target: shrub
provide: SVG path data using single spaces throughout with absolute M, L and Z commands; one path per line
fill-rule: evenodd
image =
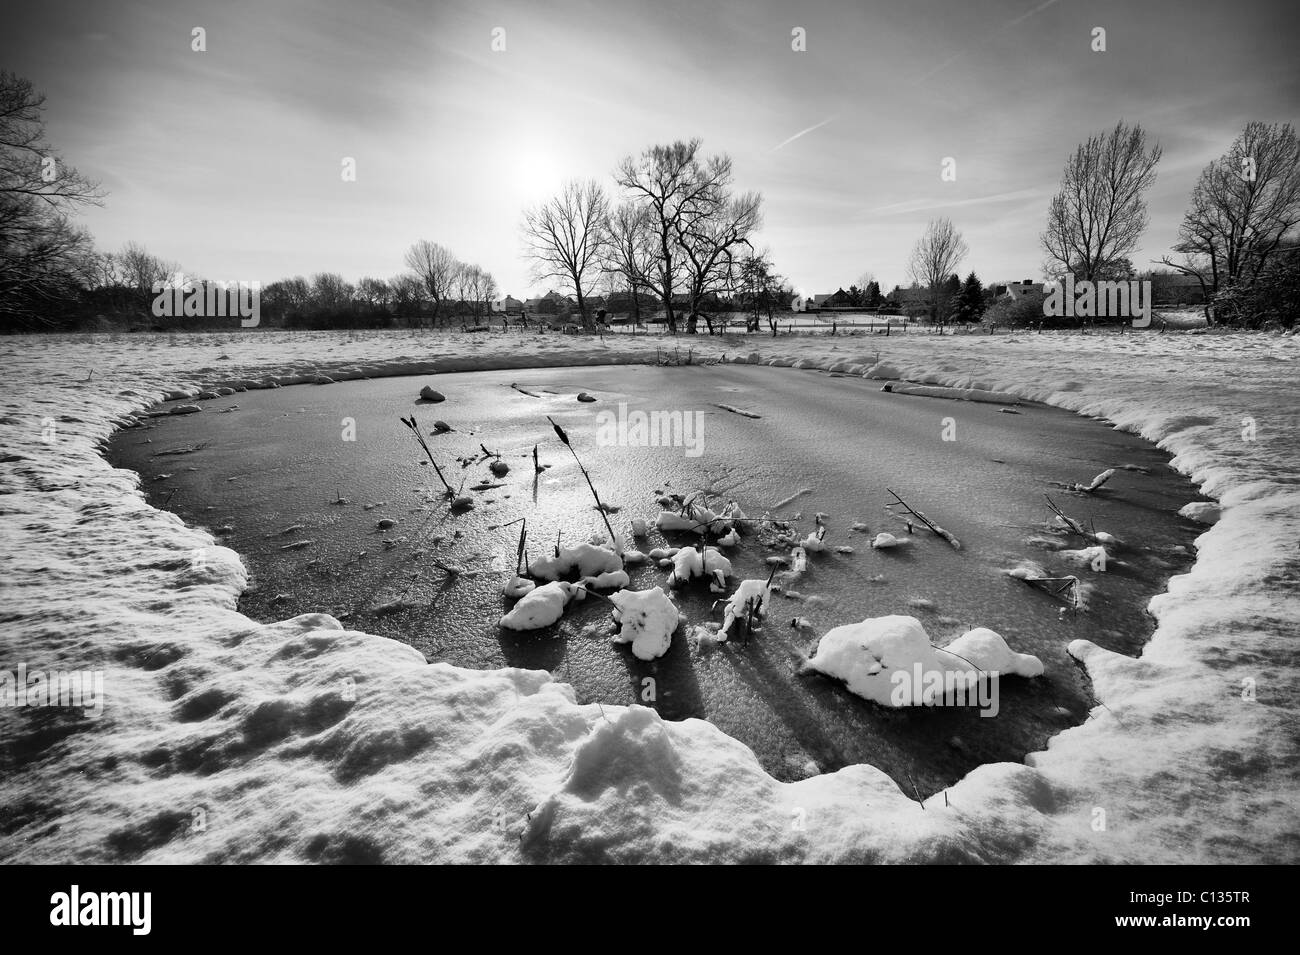
M 1045 319 L 1043 306 L 1044 298 L 1043 294 L 1023 295 L 1016 301 L 1007 296 L 997 299 L 984 313 L 980 319 L 983 324 L 1003 326 L 1036 326 L 1041 322 L 1056 323 L 1072 322 L 1076 320 L 1070 319 Z
M 1221 289 L 1213 299 L 1213 311 L 1217 322 L 1253 328 L 1272 325 L 1290 328 L 1295 326 L 1300 315 L 1300 250 L 1291 250 L 1268 263 L 1252 281 L 1237 283 Z

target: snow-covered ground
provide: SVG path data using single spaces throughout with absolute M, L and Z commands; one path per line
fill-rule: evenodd
M 236 554 L 143 501 L 134 474 L 110 469 L 97 448 L 119 423 L 169 393 L 252 380 L 308 382 L 364 375 L 653 360 L 663 339 L 621 335 L 600 341 L 565 336 L 279 333 L 10 338 L 0 346 L 5 392 L 0 399 L 0 624 L 0 670 L 100 670 L 105 675 L 102 716 L 71 708 L 0 708 L 6 767 L 0 782 L 0 859 L 27 862 L 155 861 L 957 861 L 1294 862 L 1300 859 L 1300 813 L 1297 808 L 1300 581 L 1300 340 L 1266 335 L 931 335 L 691 340 L 695 357 L 717 353 L 859 374 L 867 368 L 926 384 L 1005 391 L 1114 421 L 1171 451 L 1176 466 L 1222 503 L 1222 517 L 1199 538 L 1197 564 L 1150 603 L 1159 629 L 1136 661 L 1082 642 L 1072 646 L 1102 705 L 1023 764 L 986 765 L 919 805 L 881 771 L 862 765 L 784 785 L 767 776 L 747 748 L 702 720 L 666 724 L 651 708 L 576 705 L 571 691 L 540 671 L 468 671 L 426 662 L 408 645 L 346 629 L 324 614 L 260 626 L 234 610 L 245 574 Z

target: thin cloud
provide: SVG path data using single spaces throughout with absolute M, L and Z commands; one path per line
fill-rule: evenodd
M 1045 2 L 1013 19 L 990 31 L 981 39 L 981 43 L 1013 26 L 1017 25 L 1034 15 L 1061 1 L 1059 0 L 1045 0 Z M 961 58 L 965 51 L 950 57 L 940 64 L 920 77 L 918 82 L 923 82 L 946 69 Z
M 834 116 L 819 123 L 800 131 L 773 147 L 771 152 L 774 152 L 793 142 L 801 137 L 826 125 L 833 121 Z
M 980 197 L 958 200 L 916 199 L 888 204 L 867 211 L 873 214 L 891 215 L 933 210 L 1000 203 L 1042 198 L 1053 190 L 1047 189 L 1031 189 L 1027 188 Z

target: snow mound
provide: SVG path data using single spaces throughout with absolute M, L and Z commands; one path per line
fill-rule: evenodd
M 820 638 L 816 653 L 809 661 L 809 666 L 826 675 L 843 681 L 850 691 L 866 699 L 888 706 L 929 704 L 935 700 L 927 682 L 915 687 L 908 685 L 901 703 L 895 703 L 893 675 L 900 672 L 910 675 L 918 663 L 924 671 L 939 669 L 935 651 L 921 623 L 912 616 L 889 615 L 833 628 Z
M 596 575 L 581 578 L 581 584 L 591 590 L 608 589 L 618 589 L 627 587 L 630 583 L 629 575 L 622 569 L 614 571 L 609 571 Z
M 518 576 L 514 576 L 503 588 L 503 593 L 507 598 L 516 599 L 522 597 L 536 588 L 536 583 L 526 578 Z
M 1081 566 L 1088 566 L 1099 572 L 1104 572 L 1112 561 L 1104 546 L 1099 544 L 1094 546 L 1078 549 L 1064 549 L 1058 552 L 1058 556 L 1070 563 Z
M 519 631 L 540 629 L 554 624 L 562 617 L 564 610 L 574 593 L 574 585 L 563 581 L 554 581 L 538 587 L 526 593 L 510 611 L 501 618 L 500 627 Z
M 729 559 L 724 556 L 714 547 L 705 547 L 702 551 L 694 547 L 686 547 L 678 551 L 672 558 L 673 569 L 669 579 L 670 584 L 675 585 L 687 582 L 698 577 L 705 577 L 718 586 L 724 586 L 726 578 L 732 574 L 732 565 Z
M 531 562 L 528 569 L 531 576 L 551 581 L 557 581 L 576 572 L 581 577 L 595 577 L 602 574 L 622 570 L 622 563 L 618 555 L 612 549 L 587 543 L 580 543 L 576 545 L 560 547 L 558 553 L 538 558 Z
M 1043 674 L 1044 666 L 1039 658 L 1031 654 L 1023 654 L 1012 650 L 1001 635 L 989 628 L 976 628 L 960 636 L 942 649 L 983 671 L 1033 678 Z
M 1179 510 L 1179 516 L 1200 523 L 1210 525 L 1217 523 L 1221 515 L 1221 509 L 1219 505 L 1211 502 L 1191 502 Z
M 824 635 L 808 665 L 823 674 L 843 681 L 852 693 L 879 704 L 896 707 L 939 704 L 945 699 L 945 685 L 956 687 L 972 685 L 981 678 L 1007 673 L 1029 677 L 1040 676 L 1045 668 L 1037 657 L 1012 651 L 999 634 L 986 628 L 973 629 L 943 648 L 934 648 L 921 622 L 912 616 L 888 615 L 834 628 Z
M 719 634 L 725 637 L 736 620 L 748 620 L 752 612 L 754 620 L 765 618 L 771 595 L 771 587 L 765 579 L 747 579 L 742 581 L 727 602 L 724 613 L 724 621 Z
M 611 639 L 616 643 L 631 643 L 633 655 L 642 660 L 651 660 L 666 654 L 671 644 L 672 636 L 680 622 L 679 612 L 669 596 L 658 586 L 645 591 L 622 590 L 609 597 L 616 608 L 612 615 L 621 628 Z
M 871 541 L 871 546 L 876 549 L 888 549 L 908 545 L 911 541 L 911 537 L 899 537 L 887 532 L 881 532 Z

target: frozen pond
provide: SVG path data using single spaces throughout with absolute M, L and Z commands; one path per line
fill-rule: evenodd
M 626 366 L 451 374 L 249 392 L 203 403 L 203 414 L 155 419 L 115 436 L 109 460 L 142 471 L 149 501 L 221 533 L 254 573 L 239 609 L 260 621 L 323 610 L 355 628 L 409 642 L 431 659 L 474 668 L 545 668 L 576 687 L 580 701 L 653 704 L 666 718 L 704 717 L 753 748 L 770 774 L 788 780 L 862 761 L 881 767 L 907 791 L 934 792 L 983 762 L 1019 759 L 1086 714 L 1092 695 L 1064 648 L 1081 636 L 1119 652 L 1136 653 L 1151 632 L 1145 601 L 1189 565 L 1197 528 L 1175 514 L 1197 492 L 1153 445 L 1089 419 L 1034 404 L 1007 415 L 997 406 L 882 393 L 880 382 L 795 370 L 731 365 L 673 368 Z M 854 547 L 853 554 L 816 553 L 795 597 L 777 597 L 769 621 L 752 641 L 703 652 L 688 639 L 692 625 L 721 619 L 702 583 L 677 591 L 687 621 L 665 657 L 646 664 L 609 640 L 608 604 L 588 598 L 549 630 L 518 634 L 496 626 L 509 603 L 500 593 L 514 566 L 518 517 L 528 518 L 533 556 L 558 538 L 573 544 L 605 529 L 572 458 L 553 435 L 547 414 L 566 428 L 620 530 L 633 518 L 654 519 L 659 494 L 706 489 L 757 517 L 771 512 L 809 533 L 815 513 L 827 514 L 827 544 Z M 936 644 L 981 625 L 1000 632 L 1014 649 L 1041 657 L 1047 672 L 1037 680 L 1003 679 L 998 717 L 947 708 L 891 712 L 852 695 L 836 682 L 795 672 L 822 633 L 836 625 L 894 613 L 915 615 Z M 600 446 L 596 414 L 618 414 L 622 402 L 628 412 L 677 411 L 702 424 L 697 447 Z M 1073 516 L 1129 543 L 1104 574 L 1067 563 L 1056 550 L 1085 544 L 1049 530 L 1045 492 Z M 906 551 L 872 551 L 868 541 L 879 531 L 906 532 L 883 508 L 891 488 L 962 539 L 960 552 L 920 530 Z M 440 418 L 456 430 L 426 439 L 453 483 L 503 485 L 473 494 L 479 503 L 469 514 L 450 515 L 422 452 L 399 418 L 413 413 L 426 435 Z M 1027 559 L 1057 574 L 1075 573 L 1092 588 L 1087 612 L 1061 614 L 1063 603 L 1004 574 Z M 767 576 L 768 550 L 751 534 L 730 554 L 738 578 Z M 1088 480 L 1107 467 L 1122 467 L 1102 492 L 1084 496 L 1059 485 Z M 647 565 L 630 569 L 635 590 L 664 584 L 667 572 Z M 479 446 L 501 454 L 511 471 L 493 478 Z M 447 395 L 441 404 L 416 402 L 425 383 Z M 642 549 L 687 542 L 653 533 Z M 549 468 L 534 480 L 533 445 Z M 654 678 L 654 701 L 644 698 L 645 677 Z M 792 618 L 806 618 L 812 629 L 791 628 Z M 457 458 L 480 458 L 464 469 Z

